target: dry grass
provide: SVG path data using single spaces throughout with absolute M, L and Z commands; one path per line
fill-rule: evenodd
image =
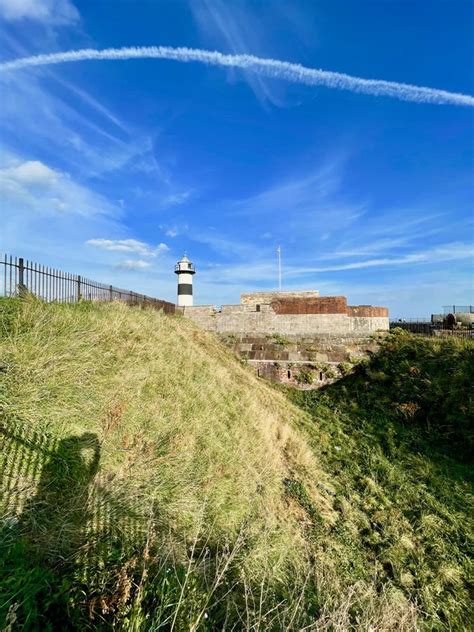
M 5 453 L 10 471 L 4 511 L 10 522 L 27 514 L 33 520 L 41 478 L 41 469 L 60 444 L 72 437 L 95 436 L 101 452 L 97 470 L 87 481 L 88 469 L 81 466 L 79 473 L 86 479 L 79 490 L 86 505 L 85 522 L 77 519 L 75 507 L 61 511 L 34 538 L 34 545 L 54 557 L 72 557 L 70 532 L 81 528 L 91 540 L 100 541 L 106 531 L 123 540 L 142 532 L 151 508 L 163 541 L 163 553 L 182 563 L 186 560 L 188 536 L 200 529 L 210 543 L 233 542 L 244 528 L 248 545 L 238 555 L 242 574 L 258 582 L 263 576 L 282 581 L 305 561 L 307 547 L 296 514 L 288 503 L 282 481 L 290 476 L 310 477 L 318 474 L 306 445 L 291 427 L 291 420 L 300 414 L 284 397 L 260 382 L 211 336 L 202 332 L 181 317 L 169 318 L 155 311 L 135 309 L 120 304 L 71 307 L 59 305 L 46 306 L 32 299 L 21 304 L 2 341 L 1 358 L 8 368 L 3 375 L 3 389 L 7 395 L 2 404 L 5 427 L 27 442 L 38 443 L 38 437 L 44 437 L 47 457 L 35 457 L 35 448 L 10 438 L 10 449 Z M 326 499 L 314 491 L 314 501 L 329 521 L 332 509 Z M 134 520 L 133 534 L 128 533 L 130 519 L 121 520 L 118 506 L 126 505 Z M 79 458 L 85 461 L 93 457 L 81 443 Z M 59 500 L 52 494 L 48 502 Z M 115 498 L 110 508 L 109 495 Z
M 118 304 L 63 306 L 30 301 L 4 304 L 0 359 L 4 367 L 0 395 L 3 423 L 3 550 L 8 551 L 6 568 L 15 577 L 0 595 L 0 609 L 11 618 L 40 625 L 66 615 L 74 628 L 142 630 L 351 630 L 415 630 L 416 608 L 402 591 L 388 586 L 380 592 L 372 566 L 351 543 L 368 520 L 358 504 L 334 496 L 332 479 L 302 430 L 309 418 L 282 394 L 258 379 L 213 337 L 182 318 Z M 384 498 L 375 481 L 366 480 L 372 498 Z M 445 569 L 446 582 L 457 583 L 456 570 Z M 344 534 L 337 531 L 344 515 Z

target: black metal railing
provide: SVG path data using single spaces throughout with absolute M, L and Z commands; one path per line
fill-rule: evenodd
M 449 305 L 447 306 L 443 306 L 444 314 L 447 314 L 446 315 L 450 313 L 454 314 L 459 313 L 474 313 L 474 306 L 472 305 Z
M 168 313 L 175 313 L 175 304 L 129 290 L 125 290 L 106 284 L 94 281 L 78 275 L 65 272 L 6 254 L 0 257 L 0 296 L 9 297 L 21 296 L 23 294 L 30 293 L 46 302 L 74 303 L 81 300 L 104 301 L 120 300 L 132 304 L 145 304 Z
M 453 336 L 470 338 L 474 338 L 474 330 L 471 325 L 464 326 L 462 325 L 454 327 L 450 327 L 446 321 L 440 320 L 442 321 L 407 319 L 402 319 L 398 320 L 394 320 L 389 323 L 390 329 L 400 328 L 410 332 L 427 336 Z

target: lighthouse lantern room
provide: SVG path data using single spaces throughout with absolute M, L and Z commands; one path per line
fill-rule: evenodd
M 193 306 L 193 276 L 195 272 L 194 266 L 185 253 L 181 260 L 176 263 L 175 268 L 175 272 L 178 276 L 177 304 L 182 307 Z

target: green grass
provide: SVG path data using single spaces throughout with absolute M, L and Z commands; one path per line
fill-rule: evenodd
M 303 421 L 302 428 L 325 471 L 332 476 L 334 497 L 339 517 L 334 529 L 350 542 L 353 549 L 352 563 L 363 567 L 370 562 L 379 587 L 389 585 L 402 592 L 418 605 L 428 629 L 471 629 L 470 591 L 472 587 L 472 560 L 473 528 L 472 464 L 473 432 L 472 384 L 474 380 L 474 346 L 472 341 L 427 339 L 399 332 L 388 337 L 381 350 L 371 361 L 358 366 L 355 374 L 319 392 L 290 392 L 291 398 L 310 414 L 310 418 Z
M 384 351 L 369 365 L 321 393 L 284 391 L 257 379 L 228 349 L 184 318 L 118 304 L 45 305 L 29 299 L 0 301 L 0 368 L 2 521 L 0 535 L 0 626 L 13 630 L 303 630 L 361 630 L 469 629 L 468 585 L 469 491 L 467 469 L 469 358 L 473 346 L 423 341 L 391 335 Z M 395 366 L 405 353 L 411 359 L 395 384 Z M 448 388 L 442 368 L 452 361 Z

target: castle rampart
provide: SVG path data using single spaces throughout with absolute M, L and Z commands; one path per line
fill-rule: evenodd
M 305 291 L 303 292 L 263 292 L 242 294 L 240 305 L 225 305 L 219 310 L 212 306 L 184 307 L 184 314 L 205 329 L 220 334 L 235 334 L 253 336 L 279 334 L 283 336 L 312 336 L 316 335 L 339 336 L 353 336 L 366 335 L 378 330 L 389 330 L 388 308 L 369 306 L 348 306 L 345 296 L 320 297 L 318 291 Z

